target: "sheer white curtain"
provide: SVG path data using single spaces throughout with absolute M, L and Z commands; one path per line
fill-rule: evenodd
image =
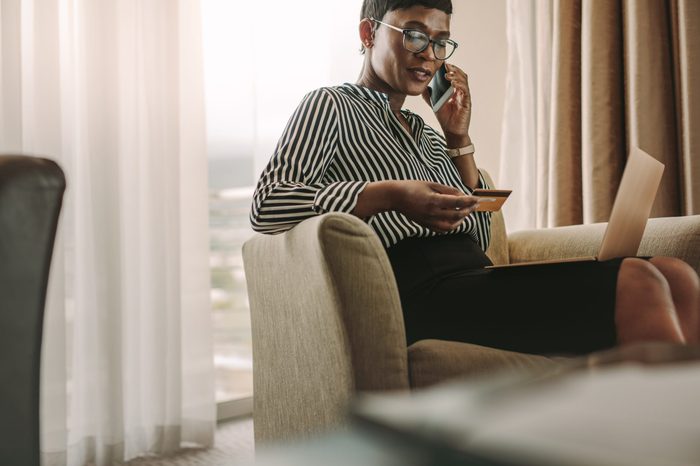
M 538 164 L 538 159 L 547 159 L 549 141 L 551 81 L 550 75 L 552 51 L 551 37 L 552 33 L 551 0 L 507 0 L 507 25 L 508 63 L 502 132 L 499 184 L 513 190 L 513 194 L 504 207 L 504 214 L 508 231 L 535 228 L 545 223 L 538 205 L 546 205 L 548 193 L 542 190 L 548 183 L 542 178 L 547 177 L 546 160 Z
M 215 416 L 209 299 L 207 184 L 201 67 L 201 37 L 198 0 L 2 0 L 0 11 L 0 151 L 44 155 L 57 160 L 66 172 L 68 184 L 53 261 L 45 321 L 42 370 L 42 446 L 44 465 L 114 464 L 144 452 L 160 453 L 175 450 L 187 441 L 209 446 L 213 440 Z

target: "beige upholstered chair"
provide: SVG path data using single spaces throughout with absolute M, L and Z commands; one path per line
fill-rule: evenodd
M 426 386 L 457 376 L 475 376 L 506 368 L 522 368 L 552 365 L 556 362 L 544 357 L 520 354 L 461 343 L 433 340 L 420 341 L 407 348 L 398 291 L 388 258 L 378 238 L 370 227 L 353 215 L 332 213 L 309 219 L 282 235 L 257 235 L 245 244 L 243 251 L 252 319 L 255 397 L 254 402 L 255 437 L 258 442 L 287 439 L 320 432 L 342 422 L 345 406 L 357 391 L 404 390 Z M 499 212 L 493 217 L 492 242 L 488 254 L 495 263 L 512 263 L 539 259 L 595 255 L 605 227 L 600 224 L 520 232 L 507 236 L 502 217 Z M 650 219 L 640 251 L 640 255 L 668 255 L 682 258 L 700 271 L 700 216 Z

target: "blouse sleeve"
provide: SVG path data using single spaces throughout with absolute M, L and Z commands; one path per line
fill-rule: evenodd
M 254 193 L 250 217 L 253 230 L 263 233 L 279 233 L 290 229 L 305 219 L 327 212 L 350 212 L 355 208 L 359 195 L 368 183 L 360 181 L 323 182 L 324 168 L 328 166 L 335 152 L 338 139 L 338 124 L 337 111 L 332 97 L 327 89 L 319 89 L 306 95 L 290 119 L 278 143 L 271 159 L 261 176 Z

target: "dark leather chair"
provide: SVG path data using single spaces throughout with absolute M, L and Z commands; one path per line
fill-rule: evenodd
M 0 465 L 40 465 L 39 412 L 39 384 L 43 317 L 49 271 L 58 219 L 65 187 L 65 178 L 57 163 L 44 159 L 26 156 L 0 156 Z

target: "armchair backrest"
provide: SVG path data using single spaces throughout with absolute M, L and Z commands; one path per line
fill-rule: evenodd
M 0 386 L 0 465 L 40 465 L 39 416 L 39 391 L 42 330 L 45 300 L 52 252 L 65 183 L 62 171 L 55 163 L 48 160 L 24 156 L 0 156 L 0 371 L 3 380 Z
M 509 263 L 509 253 L 508 242 L 504 219 L 502 211 L 493 212 L 491 222 L 491 239 L 489 247 L 486 253 L 494 264 L 505 264 Z M 482 175 L 491 186 L 496 186 L 488 172 L 481 168 Z
M 392 389 L 408 389 L 407 347 L 399 296 L 389 261 L 379 239 L 370 227 L 354 215 L 331 213 L 306 220 L 288 232 L 278 235 L 257 235 L 244 244 L 243 255 L 250 303 L 253 340 L 255 441 L 277 440 L 328 429 L 343 419 L 347 402 L 356 391 Z

